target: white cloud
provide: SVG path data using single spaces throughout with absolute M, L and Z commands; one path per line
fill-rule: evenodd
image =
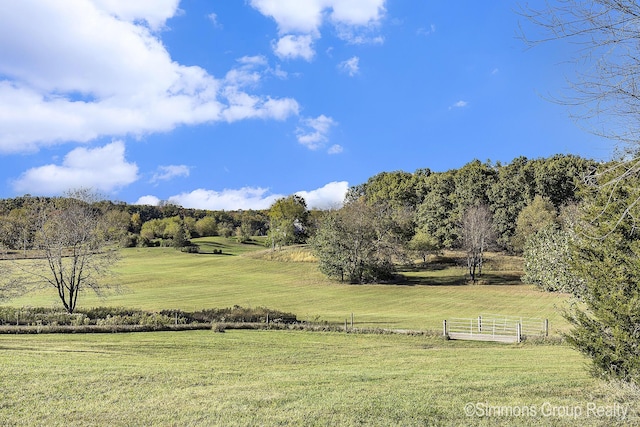
M 150 182 L 165 181 L 171 180 L 176 177 L 188 177 L 190 173 L 190 168 L 185 165 L 170 165 L 166 166 L 159 166 L 157 172 L 153 176 Z
M 429 28 L 426 28 L 422 27 L 417 30 L 417 34 L 427 36 L 432 34 L 436 32 L 436 26 L 433 24 L 431 24 Z
M 380 37 L 375 35 L 375 29 L 384 17 L 386 0 L 250 0 L 250 4 L 257 10 L 265 16 L 271 17 L 277 23 L 280 40 L 273 44 L 274 51 L 280 56 L 290 58 L 301 57 L 307 60 L 313 57 L 314 52 L 311 43 L 304 43 L 304 51 L 299 37 L 308 37 L 312 39 L 320 38 L 320 29 L 325 21 L 331 22 L 336 30 L 338 36 L 350 43 L 358 44 L 368 42 L 379 43 L 384 40 Z M 304 52 L 304 55 L 283 55 L 284 52 Z
M 226 189 L 219 191 L 204 189 L 198 189 L 169 197 L 168 201 L 186 208 L 217 210 L 246 210 L 251 209 L 256 210 L 267 209 L 277 200 L 285 196 L 281 194 L 271 194 L 267 188 L 255 187 L 244 187 L 239 189 Z M 327 209 L 341 206 L 348 190 L 349 186 L 345 180 L 340 182 L 332 182 L 320 188 L 309 191 L 301 191 L 294 193 L 304 198 L 309 208 Z M 134 204 L 158 205 L 161 201 L 157 196 L 147 195 L 138 199 Z
M 272 43 L 272 47 L 275 54 L 282 59 L 291 59 L 302 58 L 307 61 L 311 61 L 315 55 L 315 52 L 312 46 L 313 40 L 310 35 L 302 35 L 298 36 L 292 35 L 287 35 Z
M 56 195 L 75 188 L 88 187 L 98 191 L 110 192 L 134 182 L 138 179 L 138 166 L 134 163 L 128 163 L 125 158 L 125 146 L 123 142 L 117 141 L 104 146 L 92 149 L 81 147 L 74 149 L 65 156 L 61 165 L 52 164 L 33 168 L 28 170 L 12 184 L 16 193 L 30 193 L 46 195 Z
M 161 41 L 153 31 L 163 27 L 167 19 L 179 13 L 177 0 L 143 0 L 135 2 L 124 0 L 22 0 L 3 4 L 0 16 L 0 141 L 0 152 L 26 152 L 62 142 L 87 142 L 102 136 L 141 135 L 172 130 L 179 125 L 258 118 L 281 120 L 298 113 L 298 104 L 294 99 L 254 95 L 245 91 L 260 83 L 260 75 L 269 71 L 256 69 L 265 64 L 241 62 L 222 79 L 216 79 L 199 66 L 184 66 L 173 60 Z
M 328 150 L 328 154 L 334 155 L 335 154 L 339 154 L 343 152 L 344 150 L 344 149 L 341 145 L 335 144 L 336 145 L 332 145 Z
M 323 115 L 321 115 L 316 118 L 308 118 L 301 120 L 303 127 L 299 127 L 296 132 L 298 141 L 312 150 L 315 150 L 323 146 L 328 139 L 327 135 L 332 127 L 336 125 L 336 122 L 330 117 Z
M 195 190 L 188 193 L 182 193 L 169 198 L 169 202 L 188 208 L 215 210 L 237 210 L 241 209 L 245 210 L 252 209 L 256 210 L 269 208 L 276 200 L 284 196 L 276 194 L 269 194 L 268 189 L 256 187 L 244 187 L 240 189 L 226 189 L 220 192 L 212 190 L 200 189 Z
M 216 13 L 211 13 L 207 15 L 207 17 L 211 22 L 213 24 L 214 28 L 221 29 L 224 27 L 219 23 L 218 18 Z
M 468 106 L 469 105 L 467 101 L 461 100 L 459 101 L 458 101 L 451 106 L 450 105 L 449 110 L 453 109 L 454 108 L 463 108 Z
M 343 203 L 349 187 L 348 182 L 344 181 L 332 182 L 318 189 L 310 191 L 299 191 L 296 194 L 304 198 L 307 204 L 308 208 L 325 209 L 341 207 Z
M 140 197 L 135 203 L 134 201 L 134 205 L 144 205 L 157 206 L 159 205 L 161 201 L 158 197 L 150 195 Z
M 351 58 L 342 62 L 338 65 L 338 69 L 344 72 L 353 77 L 354 75 L 358 74 L 359 70 L 359 57 L 355 56 Z

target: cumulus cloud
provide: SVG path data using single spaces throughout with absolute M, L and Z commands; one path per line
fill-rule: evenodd
M 272 47 L 275 54 L 282 59 L 291 59 L 302 58 L 307 61 L 311 61 L 315 55 L 315 52 L 312 46 L 313 40 L 310 35 L 302 35 L 298 36 L 292 35 L 287 35 L 272 43 Z
M 338 69 L 352 77 L 357 74 L 358 74 L 359 70 L 359 57 L 355 56 L 351 58 L 342 62 L 338 64 Z
M 74 188 L 87 187 L 108 193 L 134 182 L 138 179 L 138 168 L 136 164 L 127 162 L 125 158 L 125 144 L 119 140 L 101 147 L 92 149 L 81 147 L 74 149 L 65 156 L 61 165 L 51 164 L 27 170 L 24 174 L 13 183 L 14 190 L 19 193 L 34 193 L 48 195 L 60 194 Z
M 144 205 L 157 206 L 159 205 L 161 201 L 158 197 L 151 195 L 147 195 L 139 198 L 134 204 L 137 205 Z
M 222 79 L 213 77 L 200 67 L 182 65 L 173 60 L 156 33 L 167 20 L 178 13 L 178 0 L 143 0 L 135 2 L 124 0 L 23 0 L 4 4 L 0 19 L 0 153 L 36 151 L 43 146 L 66 142 L 87 142 L 102 136 L 135 135 L 173 130 L 176 126 L 221 121 L 234 121 L 253 118 L 281 120 L 298 113 L 298 103 L 293 99 L 247 93 L 260 81 L 260 72 L 256 69 L 264 64 L 241 62 Z
M 299 37 L 307 37 L 312 41 L 320 37 L 320 28 L 326 20 L 333 25 L 338 36 L 350 43 L 364 43 L 368 41 L 379 44 L 383 39 L 375 34 L 375 29 L 384 16 L 386 0 L 250 0 L 250 5 L 265 16 L 271 17 L 277 23 L 280 39 L 273 44 L 274 51 L 280 56 L 278 49 L 286 49 L 282 45 L 295 45 L 300 48 Z M 287 56 L 288 57 L 301 57 L 309 61 L 314 53 L 311 41 L 307 45 L 305 38 L 305 55 Z M 288 49 L 293 51 L 292 47 Z
M 311 150 L 315 150 L 323 146 L 328 139 L 328 134 L 331 128 L 337 124 L 331 117 L 321 115 L 315 118 L 306 118 L 301 121 L 302 125 L 296 131 L 298 142 L 304 145 Z
M 144 0 L 130 1 L 108 0 L 91 0 L 97 7 L 114 16 L 122 20 L 130 22 L 137 22 L 144 21 L 152 29 L 156 30 L 163 27 L 166 20 L 170 18 L 176 14 L 180 0 Z
M 203 189 L 197 189 L 193 191 L 176 195 L 169 198 L 169 202 L 188 208 L 215 210 L 237 210 L 241 209 L 245 210 L 252 209 L 256 210 L 269 208 L 276 200 L 284 196 L 277 194 L 269 194 L 268 189 L 257 187 L 244 187 L 240 189 L 226 189 L 222 191 L 218 191 Z
M 150 182 L 167 181 L 177 177 L 188 177 L 190 173 L 190 168 L 185 165 L 169 165 L 167 166 L 159 166 L 157 172 L 153 176 Z
M 217 210 L 247 210 L 251 209 L 256 210 L 267 209 L 277 200 L 286 195 L 269 193 L 269 189 L 260 187 L 245 187 L 238 189 L 226 189 L 219 191 L 204 189 L 198 189 L 169 197 L 168 201 L 186 208 Z M 324 209 L 340 207 L 343 202 L 349 186 L 347 181 L 329 183 L 322 187 L 311 191 L 301 191 L 294 193 L 304 198 L 309 208 Z M 157 196 L 147 195 L 138 199 L 134 204 L 158 205 L 161 201 Z
M 310 191 L 300 191 L 295 194 L 304 198 L 307 204 L 308 208 L 322 209 L 337 208 L 341 207 L 343 203 L 349 187 L 348 182 L 344 181 L 338 182 L 331 182 L 320 188 Z

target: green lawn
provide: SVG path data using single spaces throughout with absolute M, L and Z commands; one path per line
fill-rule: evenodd
M 289 331 L 231 331 L 221 334 L 212 331 L 68 335 L 0 336 L 0 390 L 0 425 L 242 425 L 362 425 L 543 425 L 629 425 L 638 421 L 635 415 L 639 393 L 612 388 L 588 376 L 586 360 L 566 345 L 524 343 L 516 345 L 447 341 L 437 336 L 378 335 Z M 323 277 L 301 248 L 272 254 L 259 245 L 241 245 L 219 237 L 198 240 L 206 254 L 185 254 L 169 248 L 124 249 L 117 270 L 122 289 L 103 300 L 91 294 L 81 295 L 80 307 L 107 305 L 155 310 L 176 308 L 186 310 L 234 306 L 264 306 L 297 314 L 300 319 L 341 323 L 354 312 L 356 326 L 439 331 L 445 318 L 496 314 L 550 319 L 552 333 L 568 328 L 556 309 L 564 305 L 567 296 L 540 292 L 518 281 L 518 262 L 496 256 L 488 261 L 481 284 L 468 285 L 463 270 L 444 258 L 426 267 L 403 271 L 407 279 L 401 284 L 351 285 L 332 282 Z M 15 306 L 57 306 L 55 292 L 41 291 L 9 302 Z M 627 408 L 632 404 L 633 418 L 621 418 L 622 413 L 606 414 L 607 408 Z M 465 415 L 465 405 L 471 403 L 472 416 Z M 603 417 L 588 408 L 605 410 Z M 581 412 L 577 420 L 572 417 L 577 407 Z M 211 254 L 221 248 L 223 255 Z
M 587 404 L 605 408 L 616 404 L 637 406 L 632 397 L 606 387 L 586 374 L 583 357 L 563 345 L 508 345 L 447 341 L 436 337 L 279 331 L 230 331 L 220 334 L 209 331 L 192 332 L 82 335 L 0 336 L 0 365 L 3 371 L 0 381 L 3 393 L 0 409 L 0 425 L 177 425 L 204 425 L 241 426 L 256 425 L 381 426 L 404 425 L 629 425 L 618 416 L 586 417 Z M 489 407 L 513 407 L 517 411 L 526 406 L 538 412 L 524 418 L 494 411 L 486 417 Z M 544 409 L 578 407 L 585 411 L 578 420 L 564 414 L 548 415 Z M 470 416 L 465 415 L 466 403 L 471 403 L 477 412 Z
M 564 304 L 566 296 L 540 292 L 533 287 L 519 283 L 513 272 L 485 270 L 485 284 L 467 286 L 463 268 L 453 267 L 407 271 L 405 284 L 375 285 L 351 285 L 330 281 L 319 273 L 315 263 L 273 261 L 255 251 L 266 250 L 260 245 L 241 245 L 222 238 L 196 239 L 205 250 L 223 249 L 223 255 L 203 254 L 185 254 L 170 248 L 136 248 L 122 250 L 122 260 L 117 269 L 122 287 L 120 293 L 111 293 L 105 300 L 90 294 L 82 294 L 78 305 L 86 307 L 105 305 L 155 310 L 176 308 L 189 311 L 204 308 L 234 306 L 262 306 L 294 313 L 301 319 L 342 322 L 354 313 L 357 326 L 372 327 L 440 330 L 443 319 L 454 317 L 475 317 L 481 314 L 498 314 L 549 319 L 552 332 L 566 329 L 566 324 L 556 309 Z M 55 291 L 48 291 L 23 297 L 9 302 L 15 306 L 49 306 L 57 304 Z

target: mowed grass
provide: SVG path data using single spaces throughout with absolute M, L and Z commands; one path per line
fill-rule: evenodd
M 306 426 L 541 425 L 633 425 L 638 401 L 587 376 L 582 356 L 563 345 L 511 345 L 450 341 L 438 337 L 279 331 L 227 331 L 224 335 L 210 331 L 128 334 L 0 336 L 0 365 L 3 371 L 0 381 L 3 393 L 0 403 L 0 425 L 87 426 L 95 425 L 126 426 L 144 425 L 237 426 L 261 425 Z M 629 410 L 624 420 L 621 412 L 598 417 L 587 414 L 588 405 L 612 409 L 616 403 Z M 581 408 L 582 412 L 577 420 L 563 408 Z M 471 416 L 464 411 L 467 404 L 473 404 Z M 529 414 L 513 413 L 527 407 Z M 552 408 L 562 408 L 553 415 Z
M 476 317 L 482 314 L 499 314 L 513 316 L 549 318 L 551 333 L 568 328 L 558 311 L 566 302 L 568 296 L 541 292 L 531 286 L 520 283 L 518 271 L 504 270 L 507 261 L 487 263 L 480 284 L 468 285 L 464 268 L 451 265 L 430 264 L 423 268 L 403 272 L 407 280 L 397 284 L 352 285 L 329 280 L 318 271 L 317 266 L 296 247 L 289 257 L 302 262 L 288 261 L 286 255 L 273 253 L 259 244 L 238 244 L 226 238 L 196 239 L 204 250 L 223 249 L 223 254 L 186 254 L 170 248 L 140 248 L 124 249 L 117 269 L 121 290 L 100 298 L 90 293 L 81 295 L 79 305 L 85 307 L 108 305 L 154 310 L 169 309 L 193 310 L 237 305 L 249 307 L 262 306 L 294 313 L 301 320 L 340 323 L 354 315 L 356 326 L 424 330 L 440 330 L 444 319 L 455 317 Z M 13 306 L 55 306 L 58 302 L 54 290 L 48 290 L 10 301 Z
M 437 335 L 363 334 L 269 330 L 259 331 L 228 331 L 223 334 L 206 331 L 180 332 L 0 336 L 0 425 L 84 426 L 91 425 L 290 426 L 546 425 L 637 425 L 638 393 L 611 387 L 588 376 L 586 359 L 566 345 L 535 344 L 531 341 L 515 345 L 473 342 L 447 341 Z M 354 312 L 356 326 L 439 331 L 443 319 L 495 313 L 516 316 L 550 318 L 552 332 L 567 329 L 556 308 L 563 306 L 568 296 L 540 292 L 518 281 L 518 259 L 492 259 L 487 264 L 481 284 L 468 285 L 463 268 L 450 263 L 451 253 L 423 268 L 406 269 L 403 284 L 349 285 L 326 280 L 301 247 L 273 254 L 256 245 L 240 245 L 224 238 L 199 239 L 204 254 L 187 254 L 168 248 L 126 249 L 117 268 L 122 290 L 103 299 L 83 293 L 79 305 L 87 307 L 105 305 L 157 310 L 175 308 L 187 310 L 238 305 L 271 307 L 297 314 L 300 319 L 341 323 Z M 53 291 L 42 291 L 10 302 L 15 306 L 47 306 L 59 304 Z M 606 411 L 601 417 L 588 411 L 589 407 Z M 222 248 L 221 256 L 211 253 Z

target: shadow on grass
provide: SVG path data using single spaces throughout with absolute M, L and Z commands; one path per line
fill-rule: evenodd
M 398 269 L 399 276 L 397 280 L 388 284 L 402 286 L 453 286 L 476 285 L 506 285 L 510 286 L 523 284 L 520 279 L 520 275 L 514 272 L 489 272 L 477 277 L 474 284 L 470 279 L 465 269 L 458 267 L 436 265 L 435 268 L 431 265 L 417 267 L 415 266 L 406 266 Z

